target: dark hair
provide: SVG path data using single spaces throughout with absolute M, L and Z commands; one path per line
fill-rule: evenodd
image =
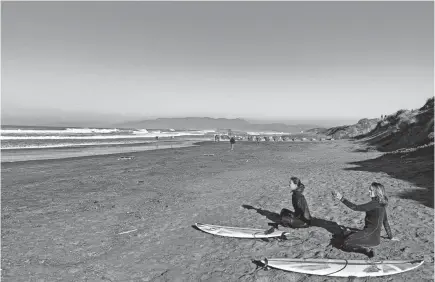
M 304 184 L 302 184 L 302 183 L 298 177 L 291 177 L 290 179 L 293 183 L 297 185 L 297 187 L 299 188 L 295 189 L 301 192 L 303 192 L 305 188 Z
M 388 197 L 386 196 L 385 189 L 383 185 L 377 182 L 373 182 L 371 185 L 371 186 L 373 189 L 375 195 L 375 199 L 380 203 L 384 205 L 387 205 L 388 203 Z

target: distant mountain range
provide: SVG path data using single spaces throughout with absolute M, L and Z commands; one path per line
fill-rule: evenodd
M 138 121 L 128 122 L 115 125 L 118 127 L 131 128 L 160 129 L 158 128 L 188 129 L 196 129 L 200 130 L 213 129 L 227 129 L 243 131 L 273 131 L 294 133 L 306 130 L 314 127 L 318 127 L 317 125 L 309 124 L 304 124 L 290 125 L 281 123 L 259 124 L 251 123 L 243 119 L 210 118 L 206 117 L 187 117 L 183 118 L 161 118 Z

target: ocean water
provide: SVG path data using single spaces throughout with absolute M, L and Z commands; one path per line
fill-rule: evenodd
M 15 161 L 39 159 L 48 159 L 64 157 L 93 155 L 98 154 L 110 154 L 114 153 L 166 148 L 183 147 L 196 141 L 201 141 L 212 140 L 215 132 L 214 130 L 185 130 L 163 129 L 134 129 L 112 128 L 81 128 L 49 127 L 11 126 L 2 126 L 0 139 L 1 143 L 2 162 L 7 161 Z
M 71 128 L 49 127 L 27 127 L 3 126 L 1 129 L 1 150 L 37 149 L 62 148 L 96 146 L 109 146 L 132 145 L 145 144 L 158 141 L 181 140 L 197 141 L 212 138 L 215 130 L 205 130 L 201 131 L 195 130 L 184 130 L 184 131 L 169 129 L 128 129 L 106 128 Z

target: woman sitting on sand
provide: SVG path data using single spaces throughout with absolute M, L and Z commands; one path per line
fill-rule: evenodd
M 281 220 L 281 225 L 286 227 L 299 228 L 305 228 L 310 226 L 311 222 L 311 216 L 308 207 L 307 202 L 303 194 L 305 187 L 301 182 L 299 178 L 295 177 L 291 177 L 289 182 L 289 186 L 292 192 L 292 203 L 295 213 L 287 209 L 282 209 L 280 214 Z
M 386 207 L 388 203 L 388 199 L 385 193 L 385 190 L 383 185 L 374 181 L 369 188 L 369 193 L 372 200 L 366 204 L 357 205 L 344 198 L 339 192 L 333 191 L 332 193 L 334 197 L 342 202 L 354 211 L 362 211 L 366 212 L 365 223 L 364 229 L 361 231 L 355 231 L 345 234 L 343 242 L 340 247 L 345 251 L 362 253 L 371 258 L 375 255 L 373 249 L 366 247 L 372 247 L 380 244 L 380 236 L 382 225 L 383 225 L 387 233 L 389 239 L 394 240 L 398 240 L 393 237 L 387 218 Z

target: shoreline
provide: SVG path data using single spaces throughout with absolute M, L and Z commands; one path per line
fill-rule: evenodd
M 228 140 L 216 142 L 212 140 L 203 139 L 205 140 L 165 140 L 153 141 L 148 143 L 105 145 L 85 146 L 63 147 L 35 148 L 13 149 L 1 149 L 1 163 L 7 163 L 24 162 L 63 159 L 78 158 L 83 158 L 95 156 L 110 155 L 116 155 L 134 153 L 145 151 L 162 150 L 198 146 L 216 143 L 217 144 L 230 144 Z M 289 144 L 328 142 L 331 141 L 324 141 L 298 140 L 296 141 L 281 141 L 277 143 Z M 255 145 L 256 141 L 247 141 L 243 140 L 237 142 L 236 146 Z M 263 141 L 259 144 L 273 144 L 277 142 L 267 142 Z

